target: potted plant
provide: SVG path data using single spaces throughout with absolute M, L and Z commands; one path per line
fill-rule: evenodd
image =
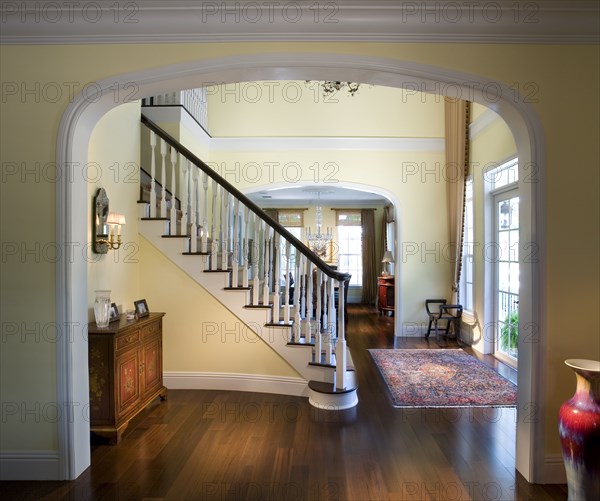
M 518 335 L 519 319 L 518 310 L 514 310 L 508 314 L 501 328 L 501 345 L 506 352 L 516 353 L 518 348 Z

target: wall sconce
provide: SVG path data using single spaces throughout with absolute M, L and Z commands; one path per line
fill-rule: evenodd
M 110 249 L 115 250 L 119 249 L 122 244 L 121 235 L 121 227 L 126 224 L 125 216 L 119 213 L 114 212 L 110 212 L 107 219 L 107 223 L 110 228 L 110 233 L 109 238 L 106 242 L 109 248 Z M 115 239 L 115 232 L 116 234 L 116 242 Z
M 108 253 L 108 250 L 118 250 L 122 244 L 121 235 L 121 227 L 126 224 L 125 216 L 115 212 L 109 212 L 109 201 L 104 189 L 100 188 L 97 193 L 94 200 L 93 235 L 93 249 L 95 253 L 102 254 Z
M 386 250 L 383 257 L 382 262 L 383 264 L 384 262 L 384 268 L 382 272 L 382 276 L 385 276 L 390 275 L 389 270 L 389 263 L 394 263 L 394 259 L 392 254 L 391 251 Z

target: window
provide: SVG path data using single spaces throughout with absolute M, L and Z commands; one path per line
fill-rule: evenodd
M 518 361 L 519 315 L 518 311 L 520 287 L 519 226 L 518 159 L 515 158 L 485 173 L 487 183 L 488 203 L 492 208 L 493 220 L 486 222 L 494 228 L 494 252 L 492 265 L 494 281 L 492 290 L 494 305 L 492 324 L 495 328 L 494 356 L 516 368 Z
M 303 223 L 304 209 L 278 209 L 278 222 L 287 229 L 294 228 L 301 228 L 305 225 Z M 294 233 L 295 237 L 297 235 Z
M 302 209 L 279 209 L 277 215 L 278 222 L 283 226 L 294 236 L 300 240 L 302 240 L 302 234 L 304 210 Z M 279 249 L 279 261 L 281 264 L 280 270 L 281 274 L 280 280 L 285 281 L 286 261 L 286 245 L 281 245 Z M 289 269 L 292 276 L 294 278 L 295 270 L 295 255 L 293 247 L 290 252 L 290 262 Z
M 516 158 L 509 161 L 484 173 L 485 178 L 490 184 L 490 190 L 495 190 L 518 181 L 518 159 Z
M 361 211 L 348 211 L 336 210 L 336 217 L 338 256 L 338 270 L 352 274 L 350 286 L 362 286 L 362 236 L 361 215 Z
M 465 192 L 464 232 L 463 238 L 462 261 L 462 268 L 459 291 L 460 296 L 459 299 L 465 310 L 474 311 L 473 298 L 473 284 L 474 252 L 474 231 L 473 220 L 474 216 L 473 207 L 473 180 L 471 178 L 466 181 Z

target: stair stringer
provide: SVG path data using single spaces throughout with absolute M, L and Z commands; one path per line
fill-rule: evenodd
M 165 221 L 159 220 L 141 220 L 139 226 L 139 232 L 143 237 L 210 294 L 242 322 L 249 329 L 254 332 L 260 337 L 298 372 L 307 382 L 306 390 L 303 394 L 308 395 L 308 380 L 332 383 L 334 375 L 331 368 L 308 365 L 312 360 L 312 346 L 287 345 L 291 335 L 291 326 L 279 325 L 267 325 L 271 320 L 271 308 L 245 308 L 250 302 L 250 291 L 246 289 L 232 290 L 225 290 L 229 285 L 229 271 L 222 271 L 206 272 L 209 255 L 183 255 L 186 250 L 190 238 L 163 238 L 165 227 Z

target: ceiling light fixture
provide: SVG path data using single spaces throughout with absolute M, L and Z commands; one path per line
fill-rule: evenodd
M 345 89 L 352 97 L 359 90 L 360 84 L 356 82 L 332 81 L 322 81 L 318 83 L 321 86 L 324 97 L 332 96 L 336 94 L 336 93 Z M 314 81 L 307 80 L 305 84 L 310 85 L 314 83 Z
M 307 233 L 308 246 L 314 253 L 321 257 L 325 257 L 327 253 L 327 249 L 333 237 L 331 228 L 327 228 L 327 233 L 322 233 L 322 208 L 320 202 L 321 191 L 317 191 L 316 222 L 316 233 L 312 233 L 310 227 L 308 228 Z

